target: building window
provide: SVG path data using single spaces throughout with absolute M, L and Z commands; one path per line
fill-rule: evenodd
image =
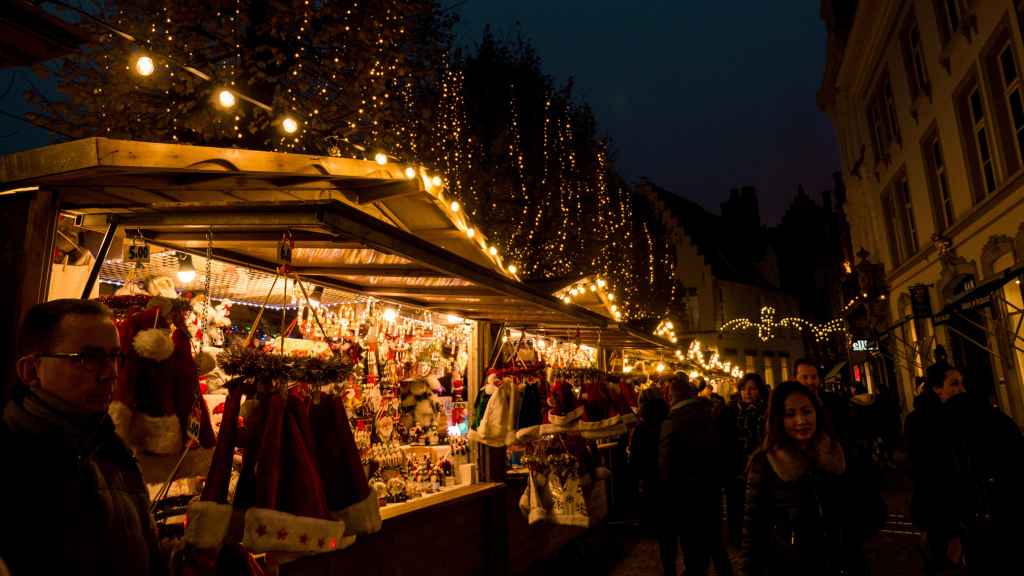
M 913 211 L 912 196 L 907 179 L 905 174 L 901 173 L 894 180 L 883 194 L 883 208 L 886 213 L 886 221 L 890 242 L 890 250 L 894 266 L 903 262 L 918 252 L 919 246 L 917 236 L 917 230 Z
M 774 386 L 775 382 L 775 358 L 766 355 L 764 358 L 764 381 L 769 386 Z
M 756 357 L 753 353 L 747 352 L 746 355 L 746 373 L 756 373 Z
M 905 250 L 905 257 L 908 257 L 916 253 L 919 249 L 917 237 L 917 231 L 913 211 L 911 194 L 906 176 L 902 175 L 896 180 L 896 186 L 897 198 L 900 204 L 901 212 L 901 228 Z
M 915 14 L 911 13 L 904 31 L 903 38 L 904 54 L 912 97 L 916 99 L 919 95 L 929 93 L 930 86 L 923 49 L 921 42 L 919 29 Z
M 780 368 L 781 376 L 781 381 L 787 381 L 790 379 L 789 370 L 789 360 L 788 356 L 781 356 L 779 364 Z
M 869 127 L 872 137 L 876 162 L 887 159 L 889 145 L 900 142 L 900 131 L 897 112 L 890 79 L 888 72 L 885 72 L 882 78 L 868 102 L 867 114 Z
M 944 44 L 948 43 L 952 38 L 953 34 L 959 30 L 961 22 L 961 13 L 959 4 L 959 0 L 935 0 L 936 8 L 936 12 L 939 22 L 939 26 L 943 39 Z
M 975 202 L 982 200 L 986 195 L 995 191 L 998 185 L 996 168 L 991 146 L 991 135 L 984 98 L 977 80 L 973 80 L 964 93 L 964 97 L 960 104 L 960 114 L 963 127 L 966 134 L 969 164 L 972 174 L 974 197 Z
M 954 223 L 955 217 L 949 183 L 949 179 L 941 142 L 937 133 L 933 133 L 930 137 L 926 138 L 923 148 L 923 153 L 928 173 L 936 231 L 942 232 Z
M 1005 106 L 1009 113 L 1010 128 L 1013 133 L 1018 160 L 1024 160 L 1024 98 L 1019 70 L 1011 42 L 1008 40 L 998 52 L 999 68 L 999 74 Z

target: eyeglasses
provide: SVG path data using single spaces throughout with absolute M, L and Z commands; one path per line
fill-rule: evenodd
M 97 350 L 86 350 L 81 352 L 61 353 L 42 353 L 35 355 L 38 357 L 68 360 L 81 367 L 94 372 L 99 372 L 108 366 L 109 363 L 120 364 L 124 359 L 124 354 L 121 350 L 109 351 L 95 349 Z

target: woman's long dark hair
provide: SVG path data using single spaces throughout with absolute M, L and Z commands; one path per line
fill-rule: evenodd
M 761 450 L 766 451 L 787 446 L 794 446 L 794 442 L 786 435 L 784 422 L 785 416 L 785 403 L 788 397 L 794 394 L 801 394 L 810 400 L 816 415 L 816 427 L 813 441 L 823 434 L 831 436 L 821 403 L 815 394 L 808 388 L 796 381 L 787 381 L 782 383 L 773 390 L 769 398 L 765 435 Z

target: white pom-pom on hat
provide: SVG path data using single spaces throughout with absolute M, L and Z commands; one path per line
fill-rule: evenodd
M 133 340 L 133 347 L 140 357 L 154 360 L 158 362 L 164 361 L 172 355 L 174 351 L 174 344 L 168 329 L 151 328 L 140 331 Z

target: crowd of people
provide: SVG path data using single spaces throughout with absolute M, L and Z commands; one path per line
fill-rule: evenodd
M 859 575 L 868 573 L 863 544 L 885 524 L 886 505 L 880 491 L 879 468 L 885 461 L 874 442 L 865 441 L 856 399 L 823 390 L 817 363 L 801 359 L 794 366 L 795 381 L 783 382 L 770 391 L 758 374 L 744 375 L 728 403 L 708 383 L 691 383 L 683 372 L 670 379 L 670 399 L 653 387 L 640 395 L 639 423 L 630 440 L 630 460 L 638 482 L 644 519 L 658 534 L 664 574 L 674 574 L 680 547 L 688 575 L 705 574 L 712 564 L 719 576 Z M 121 351 L 111 312 L 99 303 L 79 300 L 58 300 L 35 306 L 27 314 L 19 336 L 20 356 L 16 367 L 20 382 L 4 406 L 0 423 L 0 449 L 11 466 L 0 478 L 0 505 L 6 522 L 0 523 L 0 573 L 163 574 L 148 498 L 135 457 L 118 436 L 107 413 Z M 1021 540 L 1023 439 L 1015 423 L 984 398 L 970 393 L 970 384 L 939 348 L 904 427 L 913 480 L 912 520 L 926 533 L 924 549 L 930 574 L 995 574 L 1017 564 L 1013 544 Z M 741 559 L 734 567 L 727 552 L 726 535 Z M 728 522 L 723 526 L 722 501 Z
M 670 380 L 671 397 L 667 400 L 653 387 L 641 395 L 640 424 L 630 442 L 630 454 L 640 486 L 645 522 L 657 533 L 664 575 L 676 574 L 677 555 L 681 547 L 686 575 L 705 574 L 713 563 L 717 575 L 765 576 L 778 575 L 856 575 L 869 573 L 863 547 L 887 522 L 887 504 L 882 495 L 882 474 L 890 465 L 898 431 L 898 403 L 895 410 L 897 432 L 892 432 L 886 403 L 853 388 L 848 395 L 823 389 L 818 364 L 801 358 L 794 363 L 795 379 L 769 389 L 758 374 L 745 374 L 728 403 L 704 382 L 692 382 L 680 372 Z M 994 574 L 1012 564 L 1012 543 L 1020 539 L 1021 498 L 1022 436 L 1014 422 L 985 399 L 966 392 L 962 373 L 948 362 L 940 346 L 937 363 L 928 370 L 927 382 L 906 422 L 906 444 L 913 480 L 912 520 L 926 533 L 922 548 L 929 574 Z M 738 565 L 730 564 L 726 539 L 737 553 Z M 727 530 L 722 528 L 723 499 Z

